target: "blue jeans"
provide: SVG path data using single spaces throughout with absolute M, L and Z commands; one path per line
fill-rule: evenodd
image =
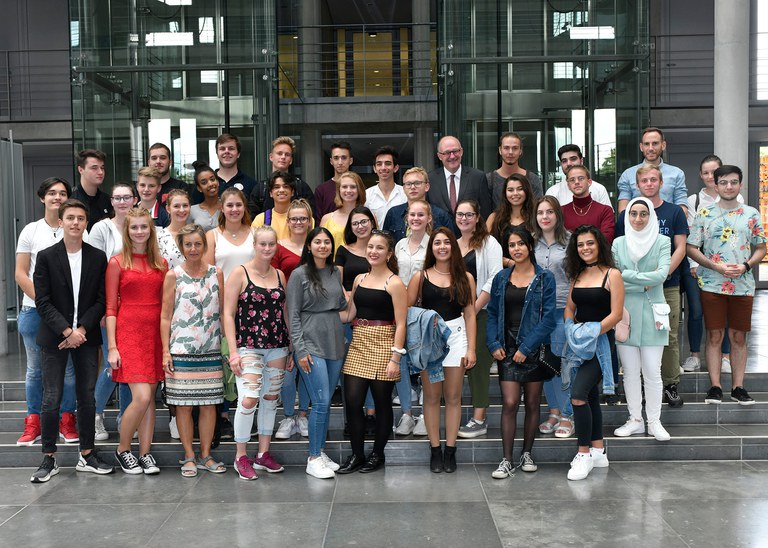
M 25 389 L 27 405 L 27 414 L 41 414 L 42 410 L 43 390 L 41 349 L 35 341 L 40 327 L 41 319 L 35 307 L 23 306 L 17 318 L 18 331 L 22 337 L 26 352 L 27 359 L 25 381 Z M 74 365 L 70 357 L 67 363 L 65 372 L 63 390 L 60 407 L 61 412 L 75 413 L 76 407 L 76 397 Z
M 687 303 L 687 324 L 689 344 L 691 352 L 700 352 L 704 326 L 703 317 L 703 310 L 700 297 L 700 290 L 697 279 L 691 276 L 689 265 L 686 260 L 681 271 L 681 286 L 686 295 Z M 727 329 L 725 329 L 721 350 L 723 354 L 730 354 L 730 342 Z
M 412 408 L 411 395 L 411 391 L 412 387 L 411 383 L 410 374 L 407 357 L 403 356 L 400 363 L 400 380 L 395 383 L 396 390 L 399 397 L 402 413 L 411 412 Z M 366 408 L 369 408 L 367 402 L 367 398 L 371 396 L 370 390 L 368 390 L 366 400 Z
M 297 387 L 296 375 L 299 369 L 298 363 L 294 354 L 289 358 L 294 361 L 294 367 L 291 371 L 285 370 L 285 375 L 281 391 L 281 399 L 283 403 L 283 409 L 285 417 L 293 417 L 295 414 L 295 402 Z M 310 397 L 306 385 L 302 377 L 299 377 L 298 383 L 299 399 L 299 411 L 306 413 L 309 411 Z
M 102 329 L 103 346 L 102 347 L 104 366 L 103 370 L 97 379 L 95 391 L 96 413 L 102 415 L 106 405 L 115 388 L 119 384 L 112 380 L 112 370 L 107 361 L 108 349 L 108 344 L 105 327 Z M 121 383 L 119 390 L 119 418 L 123 413 L 132 400 L 130 389 L 127 383 Z
M 339 378 L 344 359 L 331 360 L 313 355 L 309 374 L 299 368 L 300 374 L 306 384 L 312 403 L 312 410 L 309 416 L 309 457 L 318 457 L 325 446 L 330 416 L 330 401 Z

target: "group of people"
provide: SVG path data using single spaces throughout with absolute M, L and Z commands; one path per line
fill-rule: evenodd
M 486 174 L 461 164 L 462 146 L 454 136 L 440 139 L 437 154 L 443 166 L 428 173 L 418 166 L 407 170 L 396 185 L 397 151 L 384 146 L 374 154 L 378 184 L 366 189 L 359 175 L 349 170 L 352 160 L 349 143 L 334 143 L 330 154 L 336 175 L 314 191 L 289 172 L 295 145 L 288 136 L 275 139 L 270 156 L 274 172 L 267 181 L 255 182 L 237 169 L 240 141 L 227 133 L 216 140 L 220 169 L 195 162 L 195 189 L 169 176 L 170 150 L 160 143 L 149 148 L 150 165 L 139 170 L 136 184 L 114 183 L 109 197 L 103 192 L 104 154 L 86 149 L 77 157 L 81 183 L 75 191 L 61 178 L 46 179 L 37 191 L 46 215 L 21 231 L 15 276 L 25 298 L 18 322 L 27 352 L 27 417 L 19 445 L 30 445 L 42 437 L 43 461 L 31 481 L 44 482 L 57 473 L 56 438 L 81 443 L 77 471 L 109 474 L 115 469 L 94 451 L 94 441 L 108 439 L 102 412 L 117 384 L 121 385 L 116 464 L 127 474 L 158 474 L 152 453 L 156 392 L 160 382 L 184 451 L 179 470 L 184 478 L 227 470 L 211 453 L 220 412 L 228 417 L 227 400 L 238 399 L 231 432 L 236 445 L 234 469 L 244 481 L 284 470 L 269 449 L 273 436 L 283 440 L 297 432 L 310 438 L 306 472 L 317 478 L 382 469 L 391 434 L 428 436 L 431 472 L 456 472 L 456 439 L 486 435 L 491 371 L 497 371 L 502 397 L 502 458 L 493 478 L 537 470 L 532 448 L 538 432 L 579 439 L 568 479 L 585 479 L 593 467 L 607 467 L 599 395 L 615 396 L 621 362 L 629 417 L 614 435 L 649 434 L 661 442 L 671 439 L 660 420 L 663 397 L 673 408 L 683 404 L 677 390 L 680 369 L 677 337 L 681 284 L 689 300 L 689 336 L 699 337 L 683 367 L 698 369 L 703 317 L 707 327 L 706 359 L 711 381 L 706 403 L 721 403 L 720 372 L 726 331 L 731 345 L 732 399 L 745 406 L 755 402 L 743 387 L 754 283 L 750 270 L 764 258 L 766 237 L 757 210 L 741 203 L 742 171 L 708 155 L 701 164 L 702 192 L 689 198 L 681 171 L 660 160 L 666 144 L 659 128 L 647 128 L 639 146 L 646 160 L 620 176 L 617 222 L 605 188 L 592 180 L 577 145 L 564 145 L 558 152 L 566 179 L 544 192 L 539 178 L 519 165 L 523 140 L 513 132 L 500 137 L 501 168 Z M 325 453 L 332 397 L 341 374 L 351 452 L 341 464 Z M 518 459 L 512 454 L 520 401 L 525 407 L 523 446 Z M 473 417 L 461 426 L 463 376 L 469 376 Z M 246 451 L 256 417 L 259 448 L 252 458 Z M 412 406 L 421 383 L 424 413 L 415 419 Z M 366 425 L 373 424 L 373 449 L 365 455 Z M 395 427 L 392 395 L 396 392 L 403 413 Z M 540 425 L 541 393 L 546 395 L 549 417 Z M 278 402 L 282 400 L 285 416 L 275 432 Z M 441 402 L 445 408 L 444 441 L 441 445 Z M 199 452 L 192 445 L 197 429 Z M 299 390 L 298 417 L 293 406 Z

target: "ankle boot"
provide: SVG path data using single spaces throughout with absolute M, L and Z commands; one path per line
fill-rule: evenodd
M 430 447 L 431 451 L 430 466 L 431 472 L 435 473 L 439 473 L 443 472 L 444 468 L 444 462 L 442 448 L 439 444 L 437 447 Z
M 452 473 L 456 471 L 456 460 L 455 456 L 456 452 L 456 446 L 449 446 L 445 445 L 444 466 L 444 471 L 447 473 Z

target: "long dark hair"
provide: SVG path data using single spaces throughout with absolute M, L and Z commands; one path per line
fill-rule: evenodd
M 485 238 L 489 236 L 485 221 L 480 211 L 479 204 L 474 199 L 464 199 L 457 203 L 456 210 L 461 204 L 466 204 L 470 206 L 476 215 L 477 223 L 474 231 L 469 241 L 468 245 L 470 250 L 477 250 L 481 248 L 485 242 Z
M 529 260 L 534 266 L 537 265 L 535 253 L 535 240 L 529 231 L 521 227 L 513 227 L 506 232 L 506 239 L 505 246 L 508 254 L 509 244 L 509 238 L 514 235 L 520 238 L 523 243 L 527 248 L 529 252 Z
M 521 215 L 528 230 L 532 232 L 532 220 L 535 216 L 533 191 L 529 179 L 523 175 L 514 173 L 505 180 L 501 198 L 499 204 L 494 212 L 495 216 L 491 229 L 491 233 L 501 244 L 503 241 L 505 229 L 510 223 L 513 211 L 512 206 L 506 196 L 506 190 L 508 185 L 512 180 L 521 183 L 526 197 L 521 208 Z
M 561 206 L 556 197 L 547 195 L 538 199 L 535 207 L 534 214 L 537 218 L 538 207 L 543 203 L 548 203 L 552 208 L 555 214 L 556 220 L 556 224 L 554 231 L 555 241 L 561 245 L 565 246 L 568 244 L 569 234 L 564 225 L 564 217 Z M 533 236 L 536 241 L 540 240 L 544 234 L 536 219 L 533 223 Z
M 307 274 L 310 282 L 315 291 L 325 296 L 325 290 L 322 285 L 322 281 L 320 277 L 320 273 L 315 263 L 314 258 L 311 253 L 311 242 L 317 235 L 322 233 L 328 236 L 331 242 L 331 251 L 325 267 L 334 272 L 336 268 L 333 263 L 333 259 L 335 247 L 333 235 L 327 228 L 319 226 L 311 230 L 307 236 L 302 252 L 299 266 L 306 265 Z
M 456 299 L 463 308 L 471 303 L 474 296 L 472 292 L 467 276 L 466 267 L 456 238 L 452 231 L 446 227 L 440 227 L 430 235 L 424 266 L 424 271 L 436 265 L 436 259 L 433 250 L 433 244 L 436 236 L 443 235 L 448 237 L 451 247 L 451 256 L 449 266 L 449 270 L 451 277 L 451 283 L 448 289 L 450 298 L 452 300 Z
M 392 254 L 387 261 L 387 266 L 391 272 L 396 275 L 399 274 L 399 267 L 395 252 L 395 241 L 393 236 L 389 231 L 373 230 L 371 236 L 372 239 L 375 235 L 382 238 L 387 242 L 387 251 Z
M 371 231 L 376 230 L 378 227 L 375 216 L 373 214 L 370 209 L 364 206 L 356 206 L 349 214 L 344 230 L 344 239 L 346 244 L 352 244 L 356 243 L 358 239 L 352 228 L 352 217 L 357 214 L 362 214 L 366 216 L 371 223 Z
M 572 232 L 571 236 L 566 249 L 566 262 L 565 266 L 566 273 L 571 280 L 575 280 L 586 267 L 586 263 L 582 260 L 578 253 L 577 242 L 579 236 L 585 234 L 590 234 L 595 238 L 598 248 L 598 255 L 597 262 L 599 266 L 610 268 L 615 268 L 615 264 L 611 250 L 605 237 L 599 229 L 592 225 L 581 225 Z

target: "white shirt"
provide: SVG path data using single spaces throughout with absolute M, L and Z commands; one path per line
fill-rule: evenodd
M 450 178 L 453 174 L 456 190 L 456 198 L 458 204 L 458 198 L 460 194 L 460 185 L 462 166 L 460 165 L 456 172 L 452 173 L 444 167 L 444 173 L 446 182 L 446 186 L 449 199 L 450 204 Z
M 387 213 L 392 207 L 406 203 L 407 199 L 406 195 L 402 186 L 396 184 L 386 199 L 378 184 L 371 187 L 366 190 L 366 199 L 365 206 L 369 208 L 374 215 L 377 221 L 378 227 L 382 226 Z
M 82 249 L 81 249 L 74 253 L 67 253 L 71 272 L 73 293 L 74 306 L 73 325 L 72 323 L 73 330 L 78 324 L 78 307 L 80 286 L 82 267 Z
M 36 261 L 36 257 L 38 253 L 56 243 L 62 239 L 63 230 L 60 226 L 54 229 L 48 225 L 44 219 L 27 224 L 22 230 L 19 237 L 16 253 L 28 253 L 30 257 L 28 276 L 32 280 L 35 269 Z M 35 301 L 24 293 L 22 302 L 23 306 L 35 307 Z
M 415 273 L 423 269 L 430 235 L 425 233 L 415 252 L 411 253 L 410 248 L 409 237 L 403 238 L 396 244 L 395 253 L 398 262 L 399 272 L 399 276 L 405 285 L 407 286 Z
M 546 195 L 553 196 L 557 198 L 561 206 L 567 205 L 573 201 L 573 195 L 568 187 L 567 182 L 563 181 L 552 186 L 546 191 Z M 609 195 L 605 187 L 598 182 L 593 180 L 590 189 L 590 193 L 593 199 L 598 202 L 613 208 Z

